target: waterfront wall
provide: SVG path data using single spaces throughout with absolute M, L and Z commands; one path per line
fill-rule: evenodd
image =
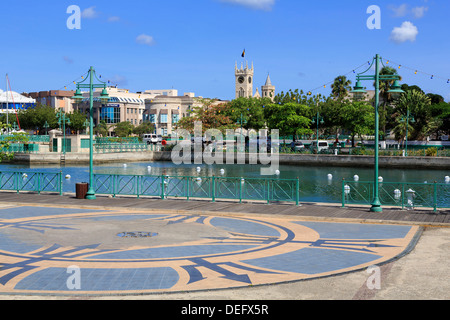
M 290 165 L 318 166 L 335 167 L 374 167 L 374 156 L 346 155 L 325 155 L 303 154 L 279 154 L 279 164 Z M 395 168 L 416 169 L 420 168 L 433 169 L 450 170 L 450 157 L 405 157 L 381 156 L 379 159 L 379 168 Z M 171 161 L 171 152 L 157 151 L 148 151 L 146 152 L 108 153 L 94 154 L 94 163 L 98 164 L 105 163 L 121 163 L 153 161 Z M 43 154 L 16 154 L 13 163 L 42 164 L 58 164 L 62 161 L 59 153 L 45 153 Z M 89 154 L 83 153 L 67 153 L 65 159 L 65 164 L 85 164 L 89 163 Z M 252 154 L 246 154 L 245 162 L 249 164 L 249 158 Z M 224 154 L 223 163 L 226 163 L 225 152 Z M 235 154 L 235 164 L 237 162 Z

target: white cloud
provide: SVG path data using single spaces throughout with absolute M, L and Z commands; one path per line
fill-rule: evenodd
M 403 4 L 399 6 L 392 6 L 394 5 L 389 6 L 389 9 L 393 12 L 395 17 L 404 17 L 408 15 L 412 15 L 414 18 L 418 19 L 423 17 L 428 10 L 429 8 L 424 6 L 420 7 L 415 7 L 411 9 L 410 10 L 408 4 Z
M 141 34 L 136 38 L 136 42 L 139 44 L 141 44 L 151 46 L 155 44 L 154 38 L 151 36 L 145 34 Z
M 113 77 L 109 79 L 111 85 L 124 86 L 128 85 L 128 81 L 126 77 L 121 75 L 114 75 Z
M 400 27 L 395 27 L 391 33 L 391 35 L 390 39 L 396 43 L 402 43 L 408 41 L 414 42 L 419 32 L 417 27 L 412 23 L 408 21 L 404 21 Z
M 96 18 L 98 14 L 97 13 L 95 10 L 95 6 L 91 7 L 90 7 L 84 10 L 83 10 L 81 14 L 82 18 L 86 18 L 90 19 L 92 18 Z
M 395 17 L 403 17 L 407 15 L 408 11 L 408 6 L 407 4 L 403 4 L 397 7 L 393 6 L 390 6 L 390 8 L 393 12 Z
M 425 12 L 429 11 L 428 10 L 428 7 L 416 7 L 412 9 L 412 12 L 415 18 L 422 18 L 424 16 Z
M 220 1 L 225 2 L 233 4 L 242 5 L 253 9 L 270 11 L 275 3 L 275 0 L 222 0 Z
M 112 16 L 108 18 L 108 22 L 118 22 L 120 21 L 120 17 L 116 16 Z

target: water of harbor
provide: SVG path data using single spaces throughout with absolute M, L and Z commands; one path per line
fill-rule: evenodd
M 305 202 L 339 203 L 342 198 L 342 179 L 353 181 L 355 175 L 359 176 L 359 181 L 373 181 L 373 169 L 369 168 L 327 167 L 280 165 L 278 176 L 261 176 L 262 165 L 239 165 L 235 164 L 225 165 L 176 165 L 171 162 L 144 162 L 140 163 L 119 163 L 99 165 L 94 165 L 94 174 L 144 175 L 193 176 L 207 177 L 206 176 L 254 178 L 293 179 L 300 178 L 300 201 Z M 89 182 L 89 166 L 83 166 L 33 165 L 13 164 L 0 164 L 0 171 L 47 172 L 63 172 L 63 192 L 75 192 L 75 183 Z M 444 183 L 445 176 L 450 176 L 450 170 L 425 170 L 379 169 L 379 175 L 383 177 L 383 182 L 428 183 L 438 182 Z M 197 166 L 201 169 L 199 173 Z

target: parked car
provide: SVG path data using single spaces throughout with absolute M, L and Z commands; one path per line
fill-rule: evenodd
M 162 143 L 162 139 L 163 140 L 161 135 L 157 135 L 157 143 Z
M 155 134 L 144 134 L 143 138 L 143 142 L 149 144 L 157 144 L 158 142 L 158 136 Z M 162 142 L 162 139 L 161 140 Z
M 300 141 L 296 141 L 291 143 L 291 147 L 293 151 L 301 151 L 305 149 L 305 148 L 304 144 Z
M 319 140 L 318 143 L 318 148 L 317 145 L 317 141 L 313 141 L 310 146 L 311 150 L 318 150 L 318 152 L 320 152 L 324 150 L 328 150 L 329 149 L 329 145 L 328 141 L 323 140 Z

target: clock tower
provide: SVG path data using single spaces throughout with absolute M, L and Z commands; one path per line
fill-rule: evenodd
M 241 64 L 241 68 L 239 70 L 236 62 L 235 70 L 236 92 L 236 99 L 242 97 L 247 97 L 245 98 L 253 97 L 253 79 L 254 73 L 253 62 L 250 70 L 246 61 L 245 69 L 243 64 Z

